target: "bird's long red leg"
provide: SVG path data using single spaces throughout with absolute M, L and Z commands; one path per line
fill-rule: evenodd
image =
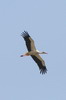
M 21 57 L 25 56 L 23 55 L 19 56 Z
M 27 52 L 26 54 L 19 56 L 21 57 L 25 56 L 29 56 L 29 54 Z

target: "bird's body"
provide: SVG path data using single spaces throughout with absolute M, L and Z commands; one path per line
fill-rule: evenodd
M 24 31 L 22 35 L 22 36 L 24 39 L 25 40 L 28 51 L 29 52 L 27 52 L 23 55 L 21 55 L 21 57 L 26 56 L 31 56 L 35 62 L 36 62 L 39 67 L 40 71 L 41 74 L 42 72 L 42 74 L 47 72 L 47 71 L 44 60 L 41 58 L 39 54 L 48 54 L 45 52 L 41 52 L 37 50 L 36 50 L 33 39 L 32 39 L 28 33 L 29 32 Z
M 44 54 L 44 52 L 40 52 L 37 50 L 33 50 L 35 51 L 31 51 L 27 52 L 23 55 L 20 56 L 24 56 L 35 55 L 40 54 Z
M 30 51 L 25 54 L 27 55 L 35 55 L 39 53 L 35 50 L 34 51 Z

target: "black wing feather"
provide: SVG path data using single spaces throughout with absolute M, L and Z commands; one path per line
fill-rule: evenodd
M 36 56 L 32 55 L 31 56 L 35 62 L 36 62 L 39 67 L 40 71 L 40 73 L 44 74 L 48 72 L 47 71 L 45 64 L 43 67 L 42 63 Z
M 24 31 L 22 34 L 22 36 L 24 39 L 25 40 L 28 51 L 31 51 L 31 42 L 29 38 L 30 36 L 27 31 Z

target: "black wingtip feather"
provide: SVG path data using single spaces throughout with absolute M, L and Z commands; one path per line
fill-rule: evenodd
M 27 31 L 25 31 L 21 33 L 21 35 L 23 38 L 28 37 L 30 37 Z
M 47 70 L 45 65 L 41 70 L 40 68 L 40 74 L 44 74 L 47 73 Z

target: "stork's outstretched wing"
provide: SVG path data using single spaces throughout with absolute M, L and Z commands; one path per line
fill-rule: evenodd
M 44 60 L 41 58 L 39 54 L 35 54 L 37 55 L 31 55 L 31 56 L 33 59 L 37 64 L 40 70 L 40 73 L 44 74 L 48 72 L 47 71 Z
M 29 32 L 24 31 L 21 36 L 23 37 L 26 43 L 26 44 L 28 51 L 32 51 L 36 50 L 33 39 L 32 39 L 28 33 Z

